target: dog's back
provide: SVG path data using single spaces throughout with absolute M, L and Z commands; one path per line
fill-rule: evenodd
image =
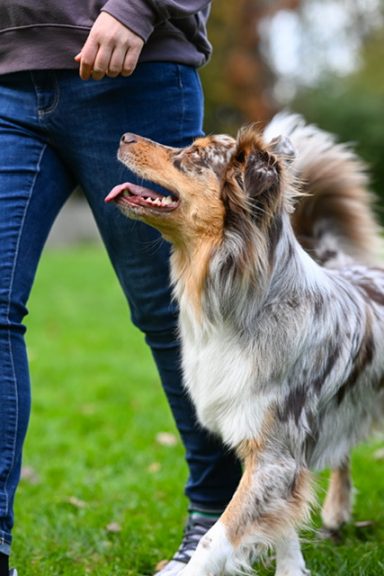
M 281 113 L 276 116 L 267 127 L 264 134 L 268 141 L 281 133 L 290 138 L 296 153 L 291 167 L 298 179 L 301 192 L 291 219 L 295 234 L 300 243 L 313 259 L 324 267 L 337 270 L 337 276 L 355 286 L 366 304 L 369 318 L 373 318 L 369 326 L 372 331 L 372 342 L 366 343 L 364 361 L 373 380 L 376 376 L 369 369 L 375 347 L 381 339 L 384 301 L 384 268 L 382 262 L 380 228 L 374 212 L 375 197 L 369 190 L 369 181 L 366 166 L 349 145 L 337 143 L 334 136 L 313 125 L 307 125 L 299 115 Z M 372 394 L 371 413 L 377 408 L 376 416 L 381 420 L 383 394 Z M 358 396 L 356 385 L 356 398 L 360 398 L 356 412 L 365 412 L 363 396 L 369 397 L 368 388 Z M 364 418 L 362 413 L 358 419 L 362 430 Z M 328 404 L 326 414 L 331 414 L 332 410 Z M 324 447 L 313 455 L 315 460 Z M 339 402 L 345 397 L 339 392 Z M 329 437 L 325 443 L 333 444 Z
M 307 125 L 299 115 L 282 113 L 276 116 L 264 131 L 267 140 L 281 134 L 288 135 L 297 153 L 292 166 L 300 182 L 303 194 L 299 199 L 292 217 L 293 226 L 297 237 L 302 245 L 316 261 L 328 267 L 339 267 L 354 262 L 370 265 L 378 263 L 380 255 L 380 229 L 374 214 L 374 197 L 369 191 L 369 181 L 365 165 L 347 144 L 335 143 L 335 137 L 313 125 Z

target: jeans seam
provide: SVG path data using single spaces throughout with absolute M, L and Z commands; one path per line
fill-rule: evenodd
M 30 74 L 34 91 L 36 96 L 37 111 L 38 119 L 43 120 L 46 116 L 55 111 L 59 100 L 59 86 L 58 81 L 56 75 L 53 76 L 54 91 L 54 95 L 52 101 L 52 103 L 48 106 L 43 108 L 39 106 L 40 93 L 37 81 L 32 71 Z
M 182 69 L 181 65 L 177 65 L 178 75 L 179 86 L 181 93 L 181 113 L 180 126 L 179 141 L 182 141 L 183 137 L 183 134 L 184 130 L 183 130 L 185 115 L 185 107 L 184 86 L 182 76 Z
M 47 145 L 44 145 L 39 156 L 37 164 L 37 169 L 31 184 L 29 196 L 23 214 L 19 233 L 16 244 L 16 247 L 11 274 L 9 291 L 8 292 L 8 305 L 6 313 L 6 317 L 9 324 L 11 324 L 10 319 L 11 296 L 13 288 L 16 265 L 20 246 L 20 242 L 24 227 L 26 215 L 27 214 L 33 190 L 39 171 L 43 155 L 46 149 Z M 11 359 L 12 375 L 15 389 L 16 409 L 16 424 L 18 421 L 19 416 L 18 407 L 18 400 L 16 376 L 14 360 L 12 350 L 11 337 L 10 330 L 8 333 L 8 342 L 10 361 Z M 12 468 L 15 460 L 15 452 L 17 436 L 17 424 L 16 426 L 13 440 L 12 453 L 12 460 L 10 468 L 4 482 L 4 491 L 6 512 L 8 511 L 9 503 L 7 491 L 7 486 Z

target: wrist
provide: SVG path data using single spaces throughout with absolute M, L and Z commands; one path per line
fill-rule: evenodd
M 144 2 L 143 0 L 132 0 L 128 3 L 124 0 L 107 0 L 101 11 L 108 13 L 137 35 L 141 37 L 145 42 L 152 33 L 157 22 L 157 14 L 151 7 L 148 2 Z

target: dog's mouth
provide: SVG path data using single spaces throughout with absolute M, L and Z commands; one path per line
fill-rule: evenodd
M 141 208 L 150 209 L 157 212 L 169 212 L 175 210 L 179 204 L 179 199 L 174 195 L 164 195 L 158 192 L 152 190 L 132 183 L 126 182 L 127 183 L 120 184 L 114 187 L 104 200 L 108 203 L 114 202 L 122 208 L 130 208 L 134 209 Z

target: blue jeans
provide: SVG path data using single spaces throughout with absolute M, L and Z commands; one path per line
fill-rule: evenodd
M 115 158 L 120 135 L 127 130 L 173 146 L 185 146 L 202 133 L 202 93 L 195 69 L 170 63 L 146 63 L 140 65 L 132 77 L 83 82 L 74 71 L 16 73 L 0 77 L 0 552 L 10 552 L 14 494 L 19 480 L 23 444 L 30 412 L 30 381 L 24 340 L 26 307 L 40 255 L 53 222 L 63 204 L 77 185 L 81 186 L 91 208 L 112 263 L 128 301 L 133 322 L 142 330 L 156 362 L 164 388 L 185 446 L 189 472 L 186 494 L 194 508 L 221 510 L 229 501 L 240 477 L 239 463 L 220 444 L 197 426 L 193 407 L 182 389 L 179 356 L 180 352 L 176 334 L 177 310 L 171 300 L 168 276 L 169 245 L 156 243 L 157 232 L 143 224 L 125 219 L 114 206 L 105 205 L 104 197 L 113 186 L 129 178 L 127 171 Z

